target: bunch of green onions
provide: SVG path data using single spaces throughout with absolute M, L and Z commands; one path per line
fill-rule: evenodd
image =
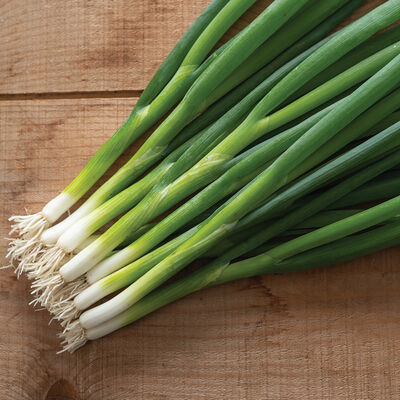
M 217 43 L 229 29 L 253 4 L 255 0 L 213 0 L 177 44 L 148 85 L 127 120 L 93 157 L 73 181 L 37 214 L 12 217 L 11 241 L 8 257 L 18 276 L 25 274 L 31 281 L 33 303 L 45 307 L 62 326 L 63 350 L 74 351 L 85 343 L 114 331 L 173 301 L 202 288 L 258 274 L 290 271 L 318 267 L 359 256 L 400 243 L 400 192 L 399 185 L 400 141 L 400 26 L 381 31 L 400 19 L 400 0 L 389 0 L 344 28 L 331 33 L 364 0 L 275 0 L 251 23 L 226 43 L 214 50 Z M 66 218 L 61 217 L 89 191 L 127 147 L 165 117 L 130 160 Z M 212 259 L 196 271 L 176 280 L 175 275 L 197 258 Z M 374 206 L 365 208 L 364 201 L 375 202 Z

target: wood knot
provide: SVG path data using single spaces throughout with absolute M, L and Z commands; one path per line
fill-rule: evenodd
M 71 383 L 64 379 L 62 379 L 55 382 L 49 389 L 45 398 L 47 400 L 78 400 L 79 398 L 75 389 Z

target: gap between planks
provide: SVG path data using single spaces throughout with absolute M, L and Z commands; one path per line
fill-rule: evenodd
M 118 90 L 116 91 L 74 91 L 70 92 L 28 93 L 18 93 L 4 94 L 0 93 L 0 101 L 36 100 L 37 99 L 41 100 L 62 99 L 75 99 L 98 98 L 136 98 L 140 97 L 144 90 Z

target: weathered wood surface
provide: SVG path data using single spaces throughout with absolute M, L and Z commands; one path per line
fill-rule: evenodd
M 49 0 L 0 0 L 0 94 L 83 92 L 142 90 L 158 67 L 183 33 L 209 2 L 209 0 L 122 0 L 116 1 L 88 0 L 53 1 Z M 256 15 L 257 11 L 272 0 L 259 0 L 230 31 L 235 32 Z M 357 13 L 364 13 L 378 4 L 383 0 L 368 0 Z
M 26 280 L 17 281 L 10 270 L 0 273 L 0 400 L 41 399 L 197 399 L 396 400 L 400 398 L 400 327 L 398 314 L 400 307 L 400 249 L 392 249 L 357 261 L 315 271 L 245 280 L 195 294 L 103 339 L 88 345 L 72 355 L 58 355 L 57 323 L 48 326 L 49 316 L 45 311 L 34 312 L 28 304 L 30 297 Z M 70 181 L 94 152 L 123 120 L 135 102 L 135 98 L 44 99 L 18 100 L 8 94 L 40 93 L 61 95 L 68 92 L 105 91 L 98 95 L 104 97 L 114 90 L 141 90 L 157 66 L 183 31 L 208 1 L 81 1 L 65 2 L 0 0 L 0 95 L 4 96 L 0 104 L 0 236 L 5 237 L 9 229 L 7 216 L 23 211 L 24 206 L 35 212 Z M 0 256 L 4 254 L 6 242 L 0 241 Z M 369 1 L 363 10 L 376 5 L 379 1 Z

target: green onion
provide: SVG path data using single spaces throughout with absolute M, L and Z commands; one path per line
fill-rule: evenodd
M 353 23 L 321 40 L 340 21 L 364 0 L 275 0 L 252 22 L 238 34 L 214 51 L 214 46 L 232 25 L 256 0 L 214 0 L 180 41 L 145 90 L 128 118 L 117 132 L 95 155 L 68 187 L 37 214 L 11 218 L 12 230 L 20 235 L 11 241 L 7 258 L 18 263 L 15 273 L 27 272 L 34 298 L 32 302 L 48 309 L 63 327 L 64 349 L 72 351 L 87 341 L 103 336 L 180 297 L 205 287 L 261 273 L 302 269 L 308 260 L 311 267 L 342 259 L 334 254 L 340 244 L 345 247 L 342 258 L 349 258 L 399 241 L 400 196 L 396 186 L 400 160 L 400 26 L 395 26 L 374 37 L 375 33 L 400 20 L 400 0 L 388 0 Z M 101 186 L 73 213 L 56 225 L 50 226 L 86 193 L 125 149 L 171 110 L 129 161 Z M 201 256 L 216 257 L 197 271 L 160 289 L 162 285 L 193 261 Z M 389 197 L 389 200 L 365 210 L 341 209 L 343 205 Z M 185 202 L 159 221 L 154 220 L 183 200 Z M 93 304 L 122 289 L 117 295 L 90 309 Z M 376 237 L 376 244 L 367 248 L 366 243 Z M 110 222 L 114 223 L 103 233 L 98 232 Z M 327 254 L 324 263 L 315 258 Z M 352 249 L 350 239 L 359 241 Z
M 83 290 L 72 302 L 72 298 L 59 304 L 57 311 L 51 310 L 55 315 L 55 319 L 59 320 L 64 327 L 70 319 L 66 316 L 78 317 L 80 311 L 89 307 L 106 296 L 128 285 L 137 279 L 159 262 L 165 257 L 170 254 L 194 233 L 197 229 L 190 229 L 189 231 L 169 241 L 163 245 L 142 257 L 131 264 L 115 273 L 92 284 Z M 320 213 L 310 218 L 299 225 L 303 229 L 303 227 L 320 227 L 354 214 L 360 210 L 335 210 Z M 247 238 L 254 234 L 254 230 L 259 231 L 265 228 L 265 223 L 262 223 L 260 227 L 255 226 L 244 233 L 240 232 L 219 244 L 215 249 L 212 255 L 208 251 L 207 256 L 219 256 L 233 246 L 243 241 L 243 238 Z
M 400 81 L 400 56 L 397 56 L 376 74 L 343 101 L 299 139 L 268 168 L 255 179 L 250 185 L 194 235 L 170 255 L 131 285 L 128 296 L 124 297 L 123 306 L 127 305 L 127 297 L 132 305 L 137 301 L 164 282 L 197 257 L 202 254 L 227 232 L 261 200 L 273 194 L 286 180 L 287 175 L 319 147 L 386 93 Z M 90 318 L 91 323 L 97 324 L 97 318 L 105 318 L 105 315 L 99 317 L 96 312 L 96 318 Z M 65 278 L 66 272 L 65 264 L 60 271 Z M 66 270 L 73 276 L 75 270 Z M 110 313 L 118 309 L 111 307 Z
M 162 92 L 153 102 L 150 106 L 145 107 L 141 112 L 139 121 L 149 118 L 153 113 L 152 108 L 164 107 L 166 100 L 167 93 L 176 91 L 187 92 L 182 100 L 162 123 L 138 150 L 133 157 L 93 194 L 68 220 L 69 224 L 73 223 L 106 200 L 119 192 L 159 159 L 174 137 L 201 111 L 205 108 L 204 99 L 265 41 L 305 4 L 311 0 L 276 0 L 246 28 L 232 39 L 195 80 L 194 75 L 209 51 L 226 31 L 256 0 L 231 0 L 219 13 L 206 29 L 202 33 L 189 51 L 175 75 L 165 88 L 166 93 Z M 53 243 L 58 238 L 50 233 L 41 237 L 45 243 Z M 66 192 L 74 194 L 73 188 L 67 187 Z M 177 100 L 175 95 L 174 102 Z
M 280 245 L 261 255 L 229 265 L 225 265 L 218 268 L 202 268 L 194 273 L 175 282 L 149 295 L 128 309 L 102 324 L 86 330 L 78 343 L 70 343 L 67 336 L 65 343 L 67 349 L 81 346 L 88 340 L 93 340 L 106 335 L 137 320 L 160 307 L 202 288 L 224 283 L 229 281 L 266 273 L 293 271 L 319 266 L 353 258 L 398 244 L 400 240 L 400 224 L 397 222 L 351 238 L 346 239 L 342 238 L 372 226 L 397 214 L 400 210 L 400 196 L 352 216 Z
M 331 242 L 354 233 L 368 228 L 395 216 L 399 213 L 400 199 L 400 195 L 394 198 L 376 206 L 340 221 L 337 222 L 285 243 L 258 257 L 257 262 L 263 263 L 268 257 L 278 262 L 302 252 Z M 225 275 L 222 272 L 221 280 L 231 280 L 237 273 L 239 266 L 236 266 Z M 245 273 L 252 273 L 257 271 L 254 269 L 250 269 Z
M 78 310 L 84 310 L 103 298 L 130 284 L 136 280 L 164 258 L 170 254 L 199 229 L 192 229 L 178 237 L 173 239 L 113 274 L 94 282 L 75 297 L 73 306 L 73 315 L 78 316 Z M 266 223 L 261 223 L 260 226 L 253 226 L 246 231 L 240 232 L 227 238 L 226 241 L 219 242 L 213 251 L 207 252 L 206 257 L 212 257 L 219 256 L 232 247 L 237 245 L 255 233 L 260 231 L 266 227 Z M 360 210 L 336 210 L 318 214 L 301 223 L 300 227 L 307 226 L 320 227 L 354 214 Z
M 291 228 L 283 232 L 276 235 L 279 238 L 308 233 L 316 228 L 319 228 L 360 212 L 362 210 L 352 209 L 336 210 L 322 211 L 308 218 Z M 231 234 L 222 240 L 215 246 L 208 250 L 204 256 L 208 258 L 215 258 L 224 254 L 232 248 L 241 244 L 257 233 L 265 230 L 267 226 L 275 222 L 273 219 L 272 221 L 262 222 L 247 229 Z M 253 252 L 253 249 L 249 251 L 246 251 L 245 256 Z M 271 243 L 267 241 L 267 246 L 271 247 Z M 260 247 L 256 247 L 257 251 Z
M 197 214 L 210 203 L 223 196 L 227 190 L 235 190 L 235 185 L 241 187 L 242 176 L 243 172 L 256 162 L 262 165 L 268 152 L 279 150 L 286 143 L 290 143 L 325 114 L 335 105 L 333 105 L 324 110 L 283 134 L 266 143 L 262 146 L 255 146 L 260 149 L 249 156 L 247 162 L 240 163 L 224 176 L 201 193 L 168 217 L 157 226 L 157 233 L 153 232 L 146 241 L 147 236 L 120 252 L 114 254 L 94 268 L 87 276 L 88 281 L 92 282 L 110 273 L 138 256 L 138 251 L 143 251 L 143 245 L 149 249 L 169 234 L 184 224 L 187 220 Z M 201 227 L 199 226 L 182 235 L 174 242 L 176 246 L 172 247 L 168 244 L 159 249 L 135 263 L 131 264 L 128 269 L 134 270 L 133 275 L 137 277 L 144 273 L 163 257 L 167 255 L 197 230 Z M 77 311 L 71 301 L 62 301 L 57 298 L 71 299 L 71 295 L 67 295 L 69 290 L 73 290 L 76 296 L 77 292 L 75 284 L 65 286 L 65 291 L 59 291 L 57 296 L 52 296 L 58 299 L 48 308 L 52 313 L 61 315 L 63 319 L 75 316 Z M 36 302 L 42 302 L 41 298 L 46 298 L 50 289 L 46 289 Z M 85 286 L 83 281 L 79 286 L 79 290 L 84 290 Z M 379 120 L 379 112 L 371 113 Z M 54 303 L 58 303 L 57 310 L 52 307 Z M 249 174 L 254 177 L 254 172 Z
M 393 173 L 382 179 L 378 180 L 365 185 L 358 190 L 354 192 L 350 195 L 342 199 L 335 204 L 338 207 L 348 207 L 354 205 L 381 200 L 387 199 L 396 195 L 397 195 L 400 185 L 400 174 L 393 174 Z
M 205 30 L 230 0 L 214 0 L 204 11 L 183 36 L 174 48 L 156 73 L 138 101 L 136 106 L 127 120 L 107 142 L 102 146 L 78 175 L 63 192 L 44 207 L 41 214 L 35 215 L 35 217 L 12 217 L 11 221 L 15 222 L 14 230 L 18 230 L 23 234 L 35 235 L 38 230 L 42 231 L 49 223 L 53 223 L 66 211 L 101 177 L 108 168 L 129 145 L 140 136 L 152 125 L 175 103 L 176 99 L 172 101 L 170 106 L 163 107 L 167 110 L 161 110 L 161 114 L 153 117 L 153 121 L 143 122 L 143 115 L 148 115 L 148 108 L 178 71 L 181 64 L 194 44 Z
M 273 160 L 285 150 L 312 126 L 335 106 L 332 105 L 312 116 L 298 125 L 254 147 L 248 156 L 246 152 L 239 162 L 233 166 L 217 179 L 195 196 L 169 215 L 144 235 L 127 247 L 96 265 L 88 274 L 88 281 L 93 282 L 124 266 L 144 254 L 164 239 L 198 215 L 208 209 L 217 202 L 247 184 Z
M 274 79 L 275 83 L 305 58 L 323 44 L 327 39 L 321 40 L 324 36 L 330 32 L 345 18 L 365 0 L 352 0 L 345 5 L 310 32 L 281 54 L 271 62 L 234 89 L 221 99 L 213 104 L 202 114 L 187 127 L 172 142 L 181 144 L 193 136 L 192 131 L 198 132 L 206 127 L 221 117 L 233 107 L 247 96 L 251 91 L 264 82 L 264 89 L 259 88 L 260 94 L 263 90 L 265 94 L 274 84 L 272 80 L 268 84 L 264 81 L 274 73 Z M 375 52 L 382 49 L 399 40 L 400 36 L 391 34 L 387 41 L 382 40 L 373 45 Z M 236 108 L 235 113 L 230 112 L 230 118 L 234 118 L 237 112 L 243 115 L 241 110 Z M 357 59 L 353 59 L 354 63 L 349 65 L 349 67 L 367 57 L 362 56 Z M 287 63 L 286 67 L 281 69 L 279 74 L 275 72 Z M 389 36 L 385 32 L 376 36 L 379 37 L 382 35 Z M 247 99 L 247 106 L 252 103 Z M 373 40 L 376 38 L 371 38 L 367 42 Z M 301 54 L 296 60 L 293 59 Z M 230 76 L 229 81 L 233 78 Z M 250 111 L 251 107 L 247 110 Z
M 305 85 L 297 92 L 293 96 L 292 101 L 297 98 L 314 89 L 322 84 L 327 80 L 332 78 L 351 67 L 360 60 L 367 58 L 376 53 L 377 49 L 382 49 L 400 40 L 400 25 L 397 25 L 371 38 L 353 50 L 344 57 L 343 57 L 317 76 L 311 81 Z
M 323 193 L 315 197 L 308 203 L 294 210 L 255 235 L 250 239 L 239 245 L 220 257 L 214 264 L 225 264 L 236 258 L 241 256 L 254 249 L 281 233 L 286 231 L 290 227 L 294 226 L 304 219 L 309 217 L 329 205 L 333 203 L 336 199 L 340 199 L 343 195 L 349 193 L 353 188 L 358 186 L 375 176 L 392 167 L 400 163 L 399 155 L 400 151 L 396 152 L 359 172 L 342 182 L 327 190 Z
M 204 99 L 244 60 L 250 55 L 297 11 L 310 0 L 276 0 L 246 28 L 231 41 L 196 80 L 186 94 L 184 98 L 142 146 L 128 163 L 124 166 L 111 178 L 82 206 L 81 210 L 87 206 L 91 208 L 91 199 L 110 195 L 113 190 L 119 191 L 130 182 L 132 174 L 136 169 L 137 165 L 141 165 L 161 154 L 176 134 L 195 117 L 200 110 Z M 37 264 L 38 268 L 33 271 L 36 275 L 46 279 L 46 285 L 53 284 L 58 286 L 57 279 L 49 281 L 47 279 L 58 269 L 59 265 L 66 255 L 65 249 L 56 245 L 45 251 Z M 221 12 L 223 15 L 222 20 L 231 19 L 230 13 L 236 10 L 243 10 L 243 1 L 232 0 Z M 198 52 L 190 51 L 181 65 L 186 76 L 188 67 L 191 74 L 193 65 L 198 58 Z M 209 30 L 206 29 L 199 39 L 204 39 L 209 32 L 214 33 L 213 29 Z M 214 27 L 218 32 L 218 23 Z M 40 238 L 44 240 L 45 233 Z M 84 250 L 78 254 L 86 252 Z
M 286 55 L 279 61 L 263 71 L 262 76 L 266 75 L 264 80 L 241 101 L 218 120 L 209 127 L 200 132 L 196 137 L 187 141 L 172 153 L 157 167 L 140 181 L 134 184 L 117 195 L 85 217 L 81 218 L 76 225 L 72 225 L 68 233 L 64 233 L 64 237 L 74 231 L 73 239 L 76 243 L 66 245 L 62 239 L 58 239 L 58 246 L 69 252 L 82 240 L 78 232 L 86 237 L 112 219 L 135 205 L 168 170 L 168 181 L 173 181 L 175 176 L 179 176 L 180 171 L 185 171 L 210 150 L 217 143 L 227 136 L 231 130 L 235 128 L 248 113 L 257 101 L 261 99 L 266 91 L 270 90 L 279 80 L 326 41 L 322 41 L 304 52 L 271 75 L 268 74 L 273 71 L 275 67 L 287 59 Z M 54 237 L 53 231 L 56 231 L 55 237 L 59 236 L 60 228 L 62 232 L 66 228 L 63 222 L 46 231 L 44 235 L 49 234 Z M 259 80 L 261 74 L 244 86 L 246 90 L 251 89 Z M 155 191 L 160 190 L 158 185 Z M 243 93 L 242 87 L 239 94 Z M 237 98 L 236 92 L 233 98 Z
M 378 132 L 385 129 L 399 121 L 400 121 L 400 111 L 396 111 L 385 118 L 379 123 L 375 126 L 360 136 L 360 138 L 369 137 L 373 136 L 374 135 Z
M 319 267 L 349 260 L 400 244 L 400 223 L 396 222 L 385 226 L 373 229 L 372 231 L 341 239 L 328 244 L 299 254 L 279 262 L 274 268 L 268 265 L 259 273 L 281 273 L 290 272 Z M 147 296 L 142 300 L 131 308 L 125 315 L 130 314 L 132 319 L 126 323 L 131 323 L 158 308 L 190 293 L 191 289 L 187 282 L 190 280 L 196 280 L 192 277 L 184 278 L 174 283 Z M 227 282 L 229 275 L 229 269 L 225 276 L 220 277 L 213 281 L 209 282 L 206 287 L 217 285 Z M 243 261 L 240 268 L 246 274 L 246 261 Z M 181 290 L 180 294 L 177 290 Z
M 297 14 L 288 21 L 288 24 L 282 27 L 264 43 L 243 63 L 232 74 L 229 79 L 223 82 L 211 95 L 207 100 L 207 104 L 212 104 L 224 94 L 228 92 L 239 84 L 245 79 L 258 71 L 258 70 L 271 61 L 282 52 L 285 48 L 294 43 L 306 33 L 310 31 L 323 21 L 322 24 L 326 24 L 325 19 L 338 10 L 341 6 L 346 5 L 346 14 L 348 13 L 347 8 L 354 9 L 354 4 L 348 3 L 348 0 L 331 0 L 323 2 L 317 1 L 312 1 L 308 4 Z M 362 3 L 358 1 L 356 7 Z
M 237 190 L 255 176 L 251 171 L 255 171 L 280 154 L 292 144 L 324 115 L 334 108 L 335 104 L 318 113 L 292 128 L 259 145 L 259 149 L 246 158 L 181 207 L 172 213 L 156 226 L 129 246 L 96 265 L 87 275 L 88 281 L 91 283 L 115 271 L 144 254 L 185 223 L 191 218 L 206 210 L 222 198 Z M 397 107 L 400 100 L 400 88 L 375 105 L 369 110 L 354 121 L 333 139 L 320 148 L 318 153 L 308 159 L 301 168 L 297 168 L 288 181 L 293 180 L 305 170 L 310 169 L 367 130 Z
M 60 305 L 53 313 L 61 315 L 62 324 L 70 317 L 75 317 L 78 313 L 78 309 L 84 309 L 105 296 L 127 285 L 138 278 L 171 253 L 201 228 L 203 223 L 162 246 L 124 268 L 104 279 L 97 280 L 120 267 L 118 263 L 128 250 L 137 253 L 138 249 L 137 243 L 107 259 L 87 274 L 88 282 L 92 283 L 87 290 L 84 284 L 80 287 L 82 291 L 73 303 L 71 297 Z M 285 206 L 293 200 L 339 176 L 356 165 L 361 165 L 371 159 L 371 155 L 379 154 L 387 148 L 378 151 L 377 146 L 382 146 L 382 140 L 385 147 L 385 138 L 378 137 L 362 145 L 336 160 L 334 160 L 294 185 L 279 196 L 271 201 L 269 208 L 265 206 L 249 215 L 246 222 L 246 218 L 235 227 L 243 231 L 253 220 L 255 225 L 259 220 L 265 220 L 268 215 L 276 215 L 275 209 L 281 205 Z M 351 123 L 340 135 L 342 139 L 342 145 L 351 138 L 355 137 L 353 131 L 360 135 L 367 129 L 369 124 L 373 124 L 372 116 L 378 119 L 385 115 L 389 109 L 398 103 L 395 92 L 394 92 Z M 175 218 L 179 218 L 179 214 L 174 213 L 171 220 L 176 224 Z M 366 175 L 370 180 L 374 175 L 367 170 Z M 193 204 L 199 206 L 199 199 L 194 199 Z M 164 221 L 164 227 L 169 222 L 168 218 Z M 305 127 L 306 121 L 299 125 Z M 313 124 L 312 117 L 308 123 Z M 184 211 L 189 210 L 186 204 Z M 157 228 L 163 227 L 162 222 Z M 222 251 L 224 246 L 218 246 Z M 319 159 L 314 159 L 317 164 Z M 360 181 L 354 181 L 359 185 Z M 320 118 L 316 116 L 314 120 Z M 213 187 L 218 189 L 218 185 Z M 309 199 L 306 204 L 310 203 Z
M 302 65 L 308 65 L 308 61 L 339 35 L 335 35 L 331 40 L 321 47 L 278 83 L 256 107 L 242 124 L 230 135 L 218 145 L 198 164 L 172 184 L 166 187 L 160 192 L 157 185 L 151 193 L 147 196 L 132 210 L 124 216 L 96 241 L 65 264 L 61 269 L 61 273 L 66 281 L 73 280 L 88 270 L 113 250 L 124 237 L 124 231 L 137 228 L 157 215 L 165 210 L 197 189 L 199 183 L 203 184 L 215 178 L 215 171 L 233 156 L 247 145 L 251 139 L 251 132 L 259 136 L 267 130 L 270 130 L 311 109 L 332 97 L 333 92 L 336 95 L 355 83 L 357 72 L 361 70 L 356 66 L 335 78 L 316 90 L 319 96 L 312 92 L 283 109 L 259 121 L 260 106 L 270 103 L 270 94 L 273 98 L 277 88 L 279 92 L 278 96 L 282 96 L 280 86 L 294 72 L 298 73 Z M 391 55 L 383 61 L 383 65 L 391 58 L 400 50 L 399 46 L 393 45 L 374 56 L 378 58 L 387 52 Z M 371 99 L 378 99 L 386 93 L 391 85 L 387 80 Z M 359 64 L 371 66 L 369 59 Z M 373 73 L 375 69 L 370 69 L 367 74 Z M 374 104 L 365 100 L 365 105 Z M 179 198 L 175 193 L 181 191 Z M 152 201 L 147 198 L 151 195 L 153 196 Z M 187 187 L 190 192 L 181 189 Z M 172 198 L 174 202 L 167 203 Z M 360 108 L 359 115 L 364 109 Z M 160 200 L 164 206 L 160 207 Z M 380 78 L 374 78 L 378 82 Z M 379 67 L 383 66 L 378 62 Z M 355 92 L 359 93 L 360 89 Z
M 321 210 L 325 208 L 357 187 L 400 162 L 400 150 L 391 155 L 372 165 L 312 199 L 304 205 L 281 218 L 256 235 L 251 239 L 236 247 L 216 261 L 216 263 L 224 264 L 228 261 L 240 256 L 257 247 L 269 239 L 296 225 Z M 385 151 L 390 147 L 395 139 L 400 143 L 400 123 L 396 126 L 392 127 L 333 161 L 316 171 L 304 180 L 299 181 L 292 192 L 299 192 L 298 186 L 304 192 L 304 188 L 316 189 L 323 179 L 329 181 L 329 177 L 337 173 L 341 174 L 345 171 L 349 173 L 357 166 L 362 166 L 363 162 L 370 160 L 371 155 Z M 137 279 L 144 272 L 146 268 L 142 261 L 138 261 L 101 280 L 82 292 L 74 301 L 78 309 L 85 309 L 101 298 L 123 287 Z M 192 229 L 189 238 L 194 236 L 213 218 L 211 217 L 196 229 Z M 124 292 L 118 297 L 123 299 L 123 304 L 127 305 L 128 301 L 133 302 L 131 295 Z M 252 227 L 262 219 L 263 214 L 258 212 L 259 219 L 250 226 Z M 133 294 L 136 287 L 134 283 L 130 289 Z M 181 243 L 178 239 L 174 243 Z M 228 205 L 236 200 L 234 198 Z M 153 263 L 147 270 L 154 266 Z
M 306 176 L 301 178 L 300 180 L 268 200 L 265 204 L 242 218 L 234 228 L 234 231 L 239 231 L 247 228 L 261 221 L 266 221 L 277 216 L 281 216 L 299 199 L 307 194 L 328 184 L 342 178 L 343 174 L 347 174 L 349 169 L 358 166 L 365 166 L 369 162 L 374 161 L 374 157 L 380 157 L 393 146 L 397 145 L 398 124 L 395 124 L 379 134 L 375 136 L 339 157 L 329 162 Z M 394 145 L 387 144 L 387 140 L 392 141 L 393 138 Z M 306 198 L 303 204 L 307 204 L 310 200 Z M 337 203 L 333 204 L 336 208 Z
M 46 260 L 50 260 L 51 265 L 59 263 L 64 257 L 64 250 L 72 251 L 74 247 L 78 246 L 80 241 L 84 240 L 81 236 L 77 234 L 71 244 L 71 235 L 66 235 L 65 241 L 61 240 L 55 248 L 53 252 L 46 252 L 44 257 L 42 258 L 46 264 Z M 108 208 L 107 206 L 107 212 L 105 215 L 100 209 L 100 214 L 105 218 L 96 219 L 97 227 L 93 226 L 92 229 L 96 229 L 103 224 L 112 217 L 115 213 L 119 213 L 118 208 L 122 211 L 127 208 L 128 201 L 124 203 L 122 200 L 122 208 L 120 203 L 117 208 L 115 206 Z M 156 193 L 160 191 L 160 187 L 156 187 L 152 193 Z M 40 268 L 38 271 L 39 274 L 42 274 L 44 268 Z M 50 231 L 48 231 L 41 237 L 43 238 Z M 89 233 L 85 232 L 84 234 L 86 238 Z M 114 204 L 118 203 L 118 199 L 116 201 L 112 203 Z M 205 150 L 208 147 L 203 146 Z M 76 232 L 73 228 L 71 231 Z M 149 207 L 150 211 L 153 207 Z M 124 199 L 131 197 L 129 196 Z
M 12 241 L 9 253 L 11 257 L 21 259 L 22 263 L 20 270 L 24 270 L 24 265 L 33 262 L 42 251 L 41 240 L 52 238 L 52 230 L 43 239 L 43 231 L 79 200 L 128 146 L 161 118 L 185 93 L 192 83 L 230 47 L 231 43 L 223 46 L 202 63 L 208 53 L 223 34 L 243 12 L 247 10 L 255 0 L 244 2 L 240 0 L 222 1 L 216 0 L 206 10 L 199 19 L 181 40 L 151 82 L 149 89 L 145 89 L 144 99 L 140 99 L 128 118 L 115 134 L 108 140 L 64 191 L 46 205 L 39 213 L 26 216 L 16 216 L 9 218 L 13 222 L 11 233 L 18 231 L 22 238 Z M 119 191 L 156 161 L 158 156 L 152 153 L 163 153 L 158 150 L 163 146 L 156 146 L 153 140 L 152 145 L 143 146 L 128 163 L 94 193 L 84 204 L 57 226 L 55 233 L 74 222 L 108 198 Z M 222 73 L 221 81 L 227 77 Z

